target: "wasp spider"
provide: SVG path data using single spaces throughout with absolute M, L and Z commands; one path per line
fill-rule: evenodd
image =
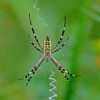
M 37 70 L 43 61 L 46 60 L 46 62 L 49 62 L 50 59 L 55 65 L 62 73 L 67 80 L 67 81 L 71 82 L 70 81 L 66 74 L 69 74 L 71 76 L 82 76 L 80 75 L 76 75 L 72 74 L 67 71 L 58 63 L 56 59 L 52 57 L 52 54 L 58 51 L 63 47 L 64 47 L 65 44 L 69 38 L 68 36 L 65 41 L 61 46 L 62 47 L 60 47 L 56 49 L 56 48 L 60 43 L 61 42 L 65 32 L 66 21 L 66 17 L 65 16 L 64 28 L 62 32 L 61 36 L 59 40 L 55 46 L 55 47 L 52 48 L 52 41 L 50 37 L 48 36 L 47 35 L 44 39 L 44 42 L 43 47 L 41 46 L 38 39 L 36 35 L 33 27 L 32 24 L 30 16 L 30 15 L 29 13 L 29 18 L 32 31 L 35 39 L 37 43 L 40 48 L 36 47 L 34 43 L 32 41 L 29 34 L 28 35 L 29 38 L 31 43 L 34 47 L 35 49 L 42 53 L 43 53 L 43 54 L 42 58 L 41 58 L 30 72 L 24 77 L 19 80 L 22 80 L 28 77 L 29 76 L 30 76 L 26 85 L 27 86 L 29 81 L 30 81 L 33 75 Z

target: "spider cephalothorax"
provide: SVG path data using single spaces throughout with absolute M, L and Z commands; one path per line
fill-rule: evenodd
M 52 57 L 52 54 L 60 50 L 65 44 L 69 38 L 68 36 L 65 41 L 60 47 L 56 49 L 56 48 L 60 43 L 61 42 L 65 32 L 66 21 L 66 17 L 65 16 L 64 28 L 62 32 L 62 34 L 60 38 L 55 47 L 52 48 L 52 41 L 50 37 L 48 36 L 46 36 L 44 40 L 43 47 L 41 46 L 36 35 L 33 27 L 32 26 L 31 17 L 30 19 L 30 15 L 29 13 L 29 18 L 32 31 L 35 39 L 37 43 L 40 48 L 36 47 L 32 41 L 30 37 L 30 35 L 28 35 L 32 45 L 33 45 L 35 49 L 44 54 L 43 55 L 42 57 L 33 68 L 26 76 L 20 79 L 21 80 L 28 77 L 29 75 L 30 77 L 28 80 L 27 84 L 25 85 L 28 85 L 28 83 L 31 79 L 33 75 L 39 67 L 44 60 L 46 60 L 48 62 L 50 60 L 55 64 L 57 68 L 61 71 L 65 78 L 69 81 L 69 79 L 66 74 L 69 74 L 71 76 L 80 76 L 82 75 L 77 75 L 71 74 L 67 71 L 58 63 L 56 59 Z

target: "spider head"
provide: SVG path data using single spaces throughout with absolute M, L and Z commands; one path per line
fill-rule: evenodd
M 52 41 L 50 37 L 48 36 L 47 35 L 44 39 L 44 52 L 47 56 L 50 55 L 52 48 Z

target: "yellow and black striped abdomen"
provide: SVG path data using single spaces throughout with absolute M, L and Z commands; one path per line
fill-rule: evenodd
M 47 56 L 48 55 L 51 53 L 52 49 L 52 42 L 50 37 L 48 36 L 46 36 L 44 40 L 44 52 Z

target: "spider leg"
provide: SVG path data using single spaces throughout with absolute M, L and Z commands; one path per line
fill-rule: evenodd
M 52 50 L 54 50 L 60 43 L 61 42 L 65 32 L 66 21 L 66 17 L 65 15 L 64 19 L 65 17 L 64 28 L 61 35 L 59 40 L 56 45 Z
M 43 51 L 36 47 L 34 43 L 32 41 L 29 34 L 28 35 L 28 36 L 32 45 L 33 45 L 36 50 L 38 50 L 38 51 L 43 53 Z
M 83 76 L 81 75 L 72 74 L 65 70 L 65 73 L 70 75 L 71 76 Z
M 66 74 L 69 74 L 71 76 L 80 76 L 82 75 L 78 75 L 72 74 L 65 70 L 57 61 L 57 60 L 52 57 L 51 56 L 51 60 L 62 73 L 67 80 L 67 81 L 71 82 L 70 81 Z
M 66 43 L 69 38 L 68 36 L 67 38 L 63 44 L 61 45 L 62 46 L 57 49 L 51 52 L 54 53 L 60 50 L 60 48 L 61 50 L 63 46 L 64 47 Z
M 20 79 L 18 80 L 22 80 L 28 77 L 29 76 L 30 76 L 26 85 L 27 86 L 33 75 L 37 70 L 41 64 L 44 60 L 44 55 L 37 63 L 35 66 L 34 68 L 33 66 L 33 68 L 27 75 Z
M 35 39 L 40 48 L 43 50 L 42 46 L 41 46 L 35 33 L 34 29 L 32 25 L 30 14 L 29 15 L 30 25 Z

